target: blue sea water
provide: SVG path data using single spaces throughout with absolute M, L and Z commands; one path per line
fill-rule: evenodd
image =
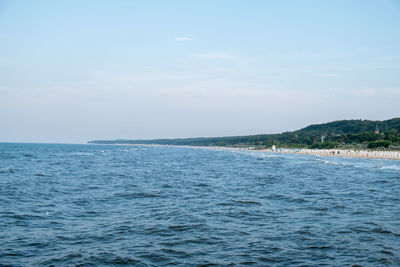
M 89 145 L 22 144 L 1 143 L 0 148 L 0 266 L 164 266 L 168 265 L 189 266 L 322 266 L 400 266 L 400 161 L 372 159 L 360 159 L 274 154 L 262 152 L 162 146 L 113 146 Z

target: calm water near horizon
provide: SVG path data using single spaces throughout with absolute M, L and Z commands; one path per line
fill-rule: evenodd
M 319 266 L 323 265 L 342 266 L 400 266 L 400 160 L 363 159 L 274 154 L 263 152 L 158 146 L 121 146 L 0 143 L 0 266 L 164 266 L 169 265 L 188 266 Z

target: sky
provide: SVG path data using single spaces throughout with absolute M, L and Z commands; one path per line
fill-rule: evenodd
M 0 0 L 0 142 L 84 143 L 94 139 L 140 139 L 245 135 L 291 131 L 313 124 L 345 119 L 361 119 L 382 120 L 400 117 L 400 0 L 270 1 L 266 0 L 236 1 L 175 1 L 171 0 L 111 1 L 10 1 Z

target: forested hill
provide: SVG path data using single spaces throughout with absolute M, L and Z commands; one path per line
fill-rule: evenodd
M 160 139 L 148 140 L 124 140 L 120 139 L 114 140 L 96 140 L 87 142 L 93 144 L 149 144 L 172 145 L 211 146 L 253 146 L 257 148 L 265 148 L 274 145 L 284 147 L 303 147 L 320 148 L 347 147 L 373 148 L 378 147 L 387 147 L 398 148 L 400 145 L 400 117 L 383 121 L 357 120 L 345 120 L 337 121 L 321 124 L 314 124 L 293 132 L 286 132 L 279 134 L 269 134 L 242 136 L 199 138 Z M 375 133 L 376 127 L 379 129 L 379 133 Z
M 335 121 L 327 123 L 321 124 L 314 124 L 301 129 L 295 132 L 323 133 L 329 132 L 337 134 L 356 134 L 364 132 L 374 131 L 376 126 L 378 127 L 380 131 L 390 131 L 392 128 L 400 132 L 400 118 L 395 118 L 389 120 L 381 121 L 359 120 L 347 120 Z

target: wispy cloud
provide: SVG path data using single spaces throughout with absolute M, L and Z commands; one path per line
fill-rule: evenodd
M 387 61 L 396 60 L 400 60 L 400 56 L 387 56 L 385 57 L 379 57 L 378 60 Z
M 376 94 L 378 90 L 369 88 L 365 88 L 363 89 L 355 89 L 348 91 L 349 94 L 357 96 L 372 96 Z
M 323 74 L 319 74 L 316 76 L 323 77 L 340 77 L 340 75 L 335 73 L 321 73 Z
M 230 55 L 225 53 L 202 53 L 200 54 L 195 54 L 191 55 L 195 58 L 204 59 L 231 59 L 234 57 Z
M 353 95 L 360 96 L 376 96 L 392 98 L 396 98 L 400 97 L 400 88 L 394 87 L 390 87 L 386 88 L 365 88 L 349 90 L 348 93 Z
M 184 41 L 182 42 L 187 41 L 195 41 L 195 39 L 190 37 L 174 37 L 173 40 L 178 41 Z

